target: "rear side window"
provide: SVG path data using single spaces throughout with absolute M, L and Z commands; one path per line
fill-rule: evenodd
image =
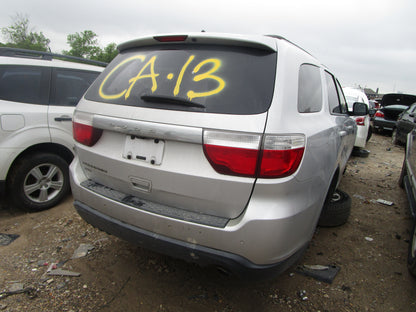
M 336 80 L 330 73 L 326 72 L 325 71 L 325 75 L 328 95 L 328 102 L 331 114 L 343 114 L 347 113 L 347 107 L 345 99 L 341 88 Z
M 43 104 L 47 106 L 49 97 L 50 68 L 32 66 L 2 65 L 0 68 L 0 99 L 10 101 L 35 104 Z
M 76 106 L 78 102 L 88 88 L 96 78 L 99 73 L 95 72 L 67 69 L 55 68 L 53 71 L 52 78 L 51 105 L 66 106 Z
M 166 47 L 157 46 L 124 51 L 118 55 L 94 83 L 87 93 L 86 98 L 90 100 L 123 105 L 161 109 L 167 109 L 214 113 L 237 114 L 253 114 L 265 112 L 269 108 L 273 94 L 276 70 L 276 52 L 248 48 L 215 46 L 189 45 L 170 45 Z
M 322 87 L 320 71 L 319 67 L 312 65 L 308 64 L 304 64 L 300 66 L 299 74 L 298 105 L 298 111 L 301 113 L 306 113 L 319 112 L 322 107 Z

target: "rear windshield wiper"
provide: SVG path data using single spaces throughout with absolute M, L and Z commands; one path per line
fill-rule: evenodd
M 207 108 L 203 105 L 195 102 L 182 98 L 170 96 L 150 95 L 143 95 L 142 94 L 141 99 L 146 102 L 160 103 L 177 105 L 190 107 L 194 107 L 203 109 Z

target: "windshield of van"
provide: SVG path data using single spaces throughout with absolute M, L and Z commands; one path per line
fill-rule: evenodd
M 267 111 L 272 99 L 275 80 L 277 56 L 275 52 L 250 48 L 194 45 L 170 45 L 141 48 L 124 51 L 117 56 L 97 79 L 86 94 L 86 99 L 106 103 L 161 109 L 193 111 L 198 112 L 235 114 L 255 114 Z

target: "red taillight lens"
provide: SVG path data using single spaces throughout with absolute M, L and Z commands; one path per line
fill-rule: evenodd
M 305 143 L 304 136 L 300 135 L 281 136 L 269 135 L 265 137 L 262 150 L 260 146 L 262 136 L 258 135 L 238 133 L 229 133 L 209 130 L 204 132 L 204 152 L 208 160 L 212 166 L 218 173 L 230 175 L 249 177 L 272 178 L 279 178 L 288 176 L 294 173 L 298 168 L 303 156 Z
M 257 150 L 212 145 L 204 144 L 204 151 L 207 158 L 215 170 L 219 173 L 229 175 L 245 176 L 249 177 L 255 175 L 256 171 L 258 156 L 259 151 Z
M 73 131 L 74 139 L 78 142 L 87 146 L 92 146 L 98 141 L 101 136 L 102 132 L 102 130 L 93 128 L 92 126 L 78 123 L 77 122 L 73 122 Z
M 174 35 L 170 36 L 155 36 L 154 39 L 160 42 L 182 42 L 186 40 L 188 36 L 186 35 Z
M 92 116 L 88 114 L 84 113 L 75 112 L 73 119 L 73 133 L 74 139 L 78 142 L 87 146 L 93 146 L 100 138 L 102 134 L 102 130 L 92 127 Z
M 357 117 L 355 120 L 357 125 L 360 126 L 364 126 L 365 124 L 365 118 L 363 117 Z
M 384 113 L 380 111 L 378 111 L 375 113 L 375 117 L 379 117 L 383 118 L 384 117 Z
M 294 173 L 298 168 L 302 158 L 304 152 L 304 148 L 295 148 L 297 149 L 283 150 L 277 150 L 273 151 L 267 150 L 262 152 L 261 164 L 259 177 L 264 178 L 280 178 L 288 176 Z

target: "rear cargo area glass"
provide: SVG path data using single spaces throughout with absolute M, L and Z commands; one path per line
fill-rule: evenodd
M 86 94 L 86 99 L 106 103 L 150 108 L 212 113 L 233 114 L 258 114 L 267 111 L 270 105 L 274 88 L 277 57 L 277 53 L 253 48 L 220 46 L 186 45 L 170 45 L 158 46 L 133 49 L 121 52 L 98 78 Z

